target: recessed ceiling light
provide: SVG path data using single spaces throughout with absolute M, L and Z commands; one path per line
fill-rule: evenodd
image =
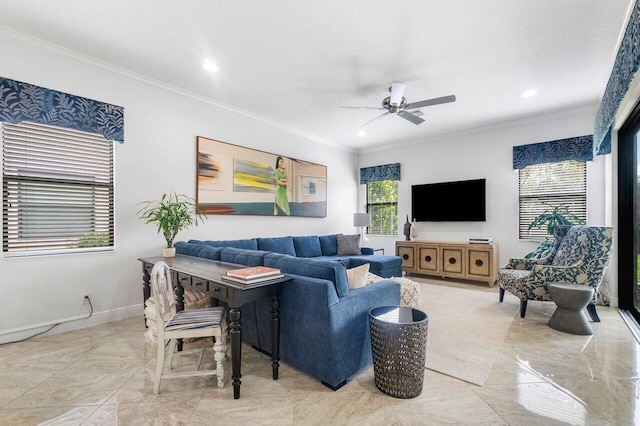
M 218 66 L 214 63 L 210 61 L 206 61 L 203 63 L 203 67 L 206 71 L 211 72 L 216 72 L 219 70 Z
M 359 136 L 365 136 L 366 134 L 365 130 L 362 129 L 358 131 L 357 134 Z
M 535 96 L 537 93 L 538 92 L 536 88 L 532 88 L 523 92 L 521 96 L 525 98 Z

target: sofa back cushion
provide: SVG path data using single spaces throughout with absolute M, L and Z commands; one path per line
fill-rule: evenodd
M 293 239 L 290 235 L 285 237 L 269 238 L 258 238 L 257 241 L 259 250 L 269 251 L 271 252 L 290 255 L 291 256 L 296 256 L 296 252 L 294 246 Z
M 256 250 L 258 249 L 257 239 L 242 239 L 240 240 L 205 240 L 207 241 L 191 240 L 188 242 L 193 243 L 200 243 L 208 245 L 214 247 L 231 247 L 243 249 Z
M 208 259 L 213 260 L 221 260 L 220 253 L 222 249 L 221 247 L 212 247 L 204 244 L 200 244 L 188 242 L 178 242 L 174 244 L 177 254 L 199 257 Z
M 322 254 L 324 256 L 333 256 L 337 255 L 337 234 L 328 235 L 320 236 L 319 238 L 321 246 Z
M 264 266 L 278 268 L 283 272 L 297 275 L 330 280 L 333 284 L 339 297 L 343 297 L 349 294 L 349 288 L 346 271 L 346 268 L 339 262 L 295 257 L 276 253 L 268 253 L 264 259 Z
M 264 266 L 264 256 L 269 253 L 267 251 L 255 250 L 240 249 L 232 247 L 225 247 L 221 249 L 220 255 L 220 259 L 224 262 L 234 263 L 249 266 Z
M 313 257 L 322 256 L 322 251 L 319 236 L 301 236 L 299 237 L 293 237 L 293 241 L 295 250 L 295 255 L 298 257 Z

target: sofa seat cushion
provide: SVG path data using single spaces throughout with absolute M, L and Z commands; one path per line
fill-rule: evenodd
M 192 256 L 204 258 L 212 260 L 221 260 L 220 253 L 223 247 L 213 247 L 202 244 L 191 243 L 183 242 L 178 242 L 173 245 L 176 249 L 176 254 Z
M 220 260 L 226 262 L 240 264 L 248 266 L 264 266 L 264 256 L 269 253 L 268 251 L 254 250 L 240 249 L 232 247 L 226 247 L 221 249 L 220 256 Z
M 292 256 L 296 256 L 296 252 L 294 246 L 293 239 L 290 235 L 285 237 L 269 238 L 257 238 L 258 248 L 260 250 L 268 251 L 276 253 L 284 254 Z
M 317 236 L 301 236 L 295 237 L 294 235 L 293 240 L 295 251 L 295 255 L 298 257 L 313 257 L 322 256 L 322 250 L 319 237 Z
M 370 272 L 381 277 L 402 276 L 402 260 L 399 256 L 383 255 L 363 255 L 361 256 L 350 256 L 350 266 L 354 267 L 362 265 L 366 263 L 370 263 Z
M 320 243 L 323 256 L 333 256 L 337 255 L 337 236 L 342 234 L 334 234 L 330 235 L 319 236 Z
M 254 239 L 227 240 L 208 240 L 204 241 L 194 240 L 190 240 L 189 243 L 200 243 L 208 245 L 214 247 L 231 247 L 243 249 L 258 250 L 258 245 L 257 241 L 254 237 Z
M 341 262 L 314 259 L 312 258 L 297 258 L 292 256 L 276 253 L 269 253 L 264 258 L 264 266 L 277 268 L 285 273 L 328 280 L 334 284 L 336 292 L 339 297 L 343 297 L 349 295 L 349 288 L 345 266 Z

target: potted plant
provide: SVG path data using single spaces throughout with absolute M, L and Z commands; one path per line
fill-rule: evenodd
M 162 195 L 161 200 L 143 202 L 143 207 L 137 212 L 137 216 L 145 221 L 145 223 L 156 223 L 158 233 L 162 233 L 168 246 L 163 250 L 163 257 L 171 257 L 175 256 L 175 248 L 173 244 L 175 238 L 180 231 L 191 226 L 197 226 L 199 222 L 204 222 L 206 216 L 196 211 L 195 203 L 193 199 L 185 195 L 173 193 Z
M 562 204 L 555 206 L 546 203 L 542 203 L 548 206 L 547 210 L 535 217 L 528 227 L 529 230 L 534 229 L 539 229 L 545 226 L 548 236 L 540 244 L 538 248 L 524 257 L 537 259 L 547 257 L 551 252 L 554 246 L 554 240 L 551 238 L 554 234 L 555 226 L 560 225 L 573 225 L 584 224 L 584 220 L 569 211 L 569 206 Z

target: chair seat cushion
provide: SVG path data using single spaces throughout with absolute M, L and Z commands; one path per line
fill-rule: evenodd
M 220 327 L 220 325 L 223 320 L 225 313 L 224 307 L 214 307 L 209 308 L 190 310 L 185 310 L 177 312 L 169 321 L 165 327 L 166 331 L 203 328 L 212 327 Z

